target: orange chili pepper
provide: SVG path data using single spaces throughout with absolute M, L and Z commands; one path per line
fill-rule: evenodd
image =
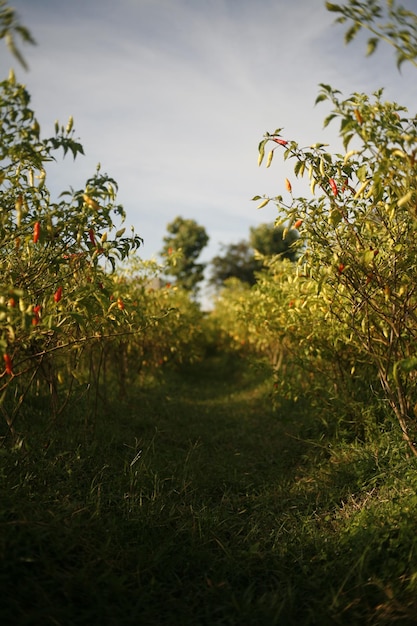
M 358 109 L 354 109 L 354 113 L 357 121 L 358 121 L 359 124 L 361 124 L 363 123 L 363 119 L 361 114 Z
M 35 222 L 34 226 L 33 235 L 33 241 L 35 244 L 39 241 L 40 231 L 40 224 L 39 222 Z
M 3 356 L 5 364 L 5 369 L 7 374 L 11 376 L 13 375 L 13 371 L 12 362 L 10 355 L 6 353 Z

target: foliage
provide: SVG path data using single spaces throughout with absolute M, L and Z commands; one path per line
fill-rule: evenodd
M 154 261 L 143 261 L 137 257 L 131 257 L 123 269 L 119 269 L 114 276 L 114 299 L 122 299 L 126 311 L 130 314 L 134 328 L 139 328 L 140 332 L 130 333 L 125 336 L 114 337 L 112 341 L 106 343 L 105 363 L 117 363 L 117 368 L 107 367 L 103 375 L 102 388 L 108 390 L 116 377 L 119 393 L 121 397 L 129 396 L 128 391 L 137 385 L 150 374 L 155 374 L 168 366 L 173 367 L 198 361 L 203 357 L 205 351 L 204 326 L 203 315 L 198 304 L 190 298 L 189 292 L 177 286 L 162 282 L 161 275 L 164 269 Z
M 132 230 L 130 236 L 125 236 L 125 211 L 117 201 L 117 182 L 98 168 L 82 189 L 65 191 L 56 199 L 52 198 L 47 185 L 47 167 L 60 150 L 75 157 L 83 154 L 83 147 L 74 135 L 73 118 L 63 127 L 57 121 L 54 136 L 43 138 L 34 112 L 30 107 L 30 96 L 11 71 L 9 78 L 0 84 L 0 151 L 2 207 L 0 213 L 0 351 L 4 368 L 0 375 L 0 411 L 4 421 L 1 427 L 2 443 L 23 444 L 26 433 L 17 426 L 17 418 L 23 424 L 36 398 L 48 404 L 49 429 L 79 397 L 89 397 L 89 409 L 85 416 L 85 424 L 94 429 L 99 406 L 116 387 L 121 398 L 127 396 L 131 384 L 139 384 L 144 372 L 153 374 L 167 364 L 176 365 L 200 358 L 206 348 L 201 326 L 202 316 L 197 305 L 180 286 L 161 285 L 160 276 L 164 268 L 132 256 L 143 242 Z M 180 250 L 168 256 L 172 268 L 177 260 L 185 273 L 192 264 L 194 273 L 189 285 L 200 279 L 200 267 L 194 261 L 198 251 L 207 241 L 205 231 L 190 220 L 181 223 L 176 235 L 195 237 L 184 250 L 188 256 L 184 264 Z M 32 41 L 12 10 L 6 9 L 0 15 L 4 27 L 3 35 L 15 32 Z
M 298 251 L 296 244 L 299 239 L 299 234 L 296 228 L 289 230 L 284 229 L 283 225 L 275 224 L 261 224 L 256 227 L 251 227 L 249 240 L 252 247 L 256 252 L 263 256 L 273 256 L 277 255 L 281 259 L 287 259 L 293 262 L 297 259 Z
M 368 30 L 371 34 L 367 43 L 367 56 L 374 53 L 380 41 L 384 41 L 393 46 L 396 52 L 396 57 L 398 69 L 406 61 L 410 62 L 417 67 L 417 15 L 413 12 L 396 3 L 395 0 L 386 0 L 386 11 L 381 5 L 381 0 L 369 0 L 365 2 L 357 0 L 348 0 L 347 4 L 340 5 L 330 2 L 326 2 L 326 8 L 330 11 L 341 15 L 336 19 L 336 23 L 351 23 L 345 35 L 345 42 L 350 43 L 363 28 Z
M 210 263 L 211 274 L 209 280 L 210 284 L 219 288 L 223 286 L 227 279 L 234 278 L 249 284 L 254 284 L 256 280 L 255 276 L 255 272 L 259 270 L 261 264 L 255 257 L 252 249 L 248 241 L 242 240 L 239 242 L 222 246 L 222 254 L 213 257 Z
M 164 238 L 164 244 L 162 252 L 162 256 L 168 258 L 175 254 L 174 258 L 169 266 L 168 275 L 173 276 L 176 280 L 177 285 L 189 291 L 194 292 L 198 291 L 198 284 L 203 280 L 205 264 L 201 263 L 197 263 L 197 259 L 208 242 L 209 238 L 204 227 L 199 225 L 195 220 L 187 219 L 177 216 L 172 222 L 167 225 L 168 234 Z
M 117 261 L 122 261 L 142 243 L 138 236 L 124 237 L 125 228 L 116 227 L 113 214 L 123 220 L 125 216 L 123 208 L 116 203 L 117 183 L 98 168 L 82 190 L 63 192 L 57 202 L 52 200 L 46 182 L 46 168 L 59 148 L 76 156 L 83 153 L 82 145 L 75 139 L 72 119 L 64 126 L 55 125 L 55 135 L 46 139 L 41 138 L 39 125 L 30 106 L 30 95 L 11 73 L 9 78 L 0 84 L 1 130 L 1 177 L 2 209 L 0 217 L 0 256 L 1 272 L 0 301 L 0 350 L 4 357 L 5 369 L 1 377 L 2 411 L 11 431 L 22 400 L 42 378 L 56 396 L 55 390 L 58 373 L 51 360 L 57 351 L 67 350 L 74 357 L 74 349 L 101 336 L 112 335 L 120 331 L 125 322 L 120 303 L 110 301 L 112 281 L 105 268 L 114 269 Z M 12 399 L 13 395 L 21 397 L 17 405 Z M 10 402 L 6 401 L 6 391 Z
M 210 315 L 217 329 L 217 339 L 218 345 L 232 349 L 239 350 L 247 344 L 249 334 L 247 321 L 244 317 L 239 315 L 240 310 L 243 303 L 248 300 L 251 292 L 249 283 L 242 281 L 234 277 L 227 279 L 222 288 L 218 293 L 214 302 L 214 307 Z
M 81 190 L 66 192 L 55 202 L 46 187 L 46 165 L 59 149 L 77 156 L 83 148 L 73 135 L 72 120 L 48 139 L 42 139 L 25 89 L 11 76 L 2 85 L 0 255 L 0 337 L 5 367 L 0 379 L 5 434 L 14 434 L 0 451 L 0 582 L 3 593 L 0 621 L 6 624 L 172 624 L 172 615 L 181 624 L 309 625 L 414 623 L 416 614 L 417 548 L 415 526 L 417 512 L 415 458 L 404 451 L 391 406 L 409 438 L 414 400 L 416 276 L 415 224 L 417 203 L 415 146 L 416 121 L 399 106 L 357 93 L 346 99 L 325 85 L 317 100 L 331 101 L 333 110 L 326 120 L 338 119 L 347 154 L 333 155 L 320 144 L 304 149 L 272 132 L 260 142 L 260 162 L 271 144 L 295 162 L 296 175 L 309 174 L 313 198 L 261 199 L 278 203 L 282 236 L 292 238 L 301 257 L 297 264 L 268 254 L 260 258 L 264 266 L 253 287 L 231 277 L 218 295 L 214 312 L 204 315 L 179 281 L 173 286 L 161 279 L 167 269 L 135 256 L 141 240 L 113 224 L 125 214 L 116 201 L 117 183 L 98 169 Z M 182 259 L 179 247 L 165 252 L 171 268 Z
M 290 227 L 298 224 L 302 236 L 307 242 L 300 261 L 306 274 L 315 284 L 332 333 L 337 332 L 339 342 L 368 364 L 370 373 L 376 369 L 384 395 L 395 414 L 411 450 L 416 453 L 408 429 L 414 428 L 416 397 L 414 380 L 416 365 L 416 236 L 417 171 L 416 160 L 417 126 L 416 117 L 407 117 L 405 108 L 382 100 L 382 89 L 371 96 L 355 93 L 346 99 L 328 85 L 322 85 L 317 102 L 330 101 L 333 107 L 324 124 L 338 120 L 345 153 L 332 155 L 323 144 L 318 143 L 308 148 L 300 148 L 297 142 L 282 138 L 280 129 L 266 135 L 259 145 L 259 163 L 263 161 L 267 144 L 283 149 L 283 158 L 295 160 L 294 172 L 298 176 L 309 175 L 312 199 L 291 197 L 291 203 L 285 203 L 282 197 L 264 198 L 261 205 L 275 200 L 280 214 L 279 221 Z M 368 378 L 369 387 L 373 385 L 373 378 Z
M 27 70 L 27 64 L 16 43 L 16 35 L 25 43 L 36 44 L 29 30 L 23 25 L 22 25 L 16 12 L 12 7 L 7 6 L 7 0 L 0 0 L 0 39 L 4 38 L 9 51 L 19 62 Z
M 376 371 L 369 366 L 355 346 L 346 346 L 339 334 L 339 329 L 330 323 L 328 308 L 317 293 L 316 284 L 303 272 L 303 268 L 275 257 L 265 260 L 265 269 L 257 274 L 257 282 L 251 288 L 236 281 L 228 281 L 219 294 L 212 314 L 223 334 L 228 337 L 230 346 L 255 361 L 263 368 L 267 363 L 273 379 L 273 405 L 278 408 L 287 402 L 309 402 L 317 411 L 317 417 L 323 424 L 332 424 L 335 430 L 342 427 L 354 436 L 363 436 L 367 428 L 363 407 L 365 401 L 377 405 L 378 401 L 375 391 L 369 388 L 368 383 L 376 380 Z

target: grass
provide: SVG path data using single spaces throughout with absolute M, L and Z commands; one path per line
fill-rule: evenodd
M 364 624 L 417 624 L 417 540 L 414 533 L 417 510 L 416 462 L 408 454 L 395 429 L 388 428 L 366 441 L 331 434 L 308 405 L 284 403 L 278 411 L 273 409 L 267 373 L 229 355 L 210 359 L 135 388 L 125 400 L 116 397 L 102 409 L 93 434 L 85 425 L 85 407 L 80 402 L 52 432 L 33 425 L 23 447 L 3 451 L 0 460 L 0 582 L 2 593 L 0 620 L 3 625 L 118 625 L 244 626 Z

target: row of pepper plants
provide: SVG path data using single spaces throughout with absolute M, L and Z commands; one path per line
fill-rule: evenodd
M 274 202 L 278 210 L 277 223 L 299 230 L 299 262 L 294 265 L 285 265 L 279 259 L 271 260 L 253 288 L 242 293 L 231 284 L 221 296 L 216 309 L 220 310 L 226 301 L 234 302 L 235 317 L 240 323 L 240 341 L 246 341 L 257 351 L 268 356 L 276 374 L 276 384 L 293 398 L 311 392 L 323 405 L 324 389 L 328 398 L 343 399 L 344 408 L 357 415 L 358 406 L 366 408 L 367 403 L 377 402 L 395 415 L 405 440 L 415 455 L 417 400 L 416 381 L 417 358 L 417 118 L 408 116 L 405 108 L 395 103 L 384 101 L 382 89 L 371 96 L 355 93 L 345 99 L 328 85 L 322 85 L 316 102 L 331 101 L 331 111 L 323 123 L 338 122 L 344 152 L 333 154 L 321 143 L 305 147 L 284 136 L 281 128 L 266 134 L 259 143 L 259 163 L 265 162 L 270 168 L 277 150 L 282 152 L 281 158 L 294 160 L 294 180 L 284 180 L 282 194 L 275 197 L 254 196 L 260 208 Z M 295 191 L 302 177 L 307 177 L 310 187 L 310 196 L 297 196 Z
M 198 307 L 190 301 L 187 295 L 174 288 L 152 289 L 151 285 L 160 270 L 155 263 L 142 263 L 134 257 L 143 240 L 132 231 L 126 235 L 124 209 L 117 201 L 117 183 L 99 168 L 80 190 L 69 189 L 53 200 L 47 182 L 48 164 L 62 152 L 76 157 L 83 154 L 83 147 L 75 137 L 72 118 L 64 127 L 56 122 L 54 135 L 44 139 L 34 112 L 30 107 L 30 96 L 12 72 L 0 85 L 0 184 L 1 194 L 0 217 L 0 347 L 3 363 L 0 379 L 0 410 L 2 417 L 2 441 L 18 438 L 17 419 L 25 407 L 29 410 L 35 396 L 46 398 L 51 421 L 56 420 L 68 403 L 78 398 L 83 390 L 95 390 L 96 394 L 104 393 L 111 379 L 116 378 L 122 391 L 143 368 L 155 368 L 170 360 L 185 358 L 182 345 L 193 340 L 190 318 L 198 326 Z

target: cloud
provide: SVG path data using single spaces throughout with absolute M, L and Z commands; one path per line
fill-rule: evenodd
M 50 133 L 57 116 L 64 123 L 71 113 L 87 155 L 73 164 L 69 160 L 53 169 L 52 187 L 60 190 L 71 185 L 78 189 L 94 171 L 97 162 L 120 183 L 119 198 L 127 210 L 128 220 L 145 239 L 144 256 L 153 256 L 161 247 L 167 223 L 177 215 L 191 217 L 206 227 L 212 240 L 204 257 L 209 258 L 217 254 L 219 245 L 248 237 L 249 226 L 276 218 L 273 207 L 258 212 L 250 198 L 259 193 L 284 193 L 283 182 L 292 169 L 277 158 L 270 170 L 257 168 L 257 144 L 264 132 L 283 126 L 287 135 L 307 145 L 324 137 L 335 139 L 337 129 L 322 130 L 322 120 L 329 110 L 324 106 L 314 107 L 318 82 L 330 83 L 348 94 L 356 90 L 372 90 L 388 82 L 388 96 L 398 92 L 412 103 L 412 87 L 396 72 L 390 49 L 364 62 L 363 46 L 342 46 L 343 29 L 331 26 L 334 16 L 325 11 L 322 0 L 262 0 L 194 0 L 71 0 L 15 0 L 13 4 L 38 41 L 38 46 L 27 54 L 31 69 L 28 75 L 18 74 L 28 86 L 45 134 Z M 3 74 L 9 64 L 2 61 Z M 390 61 L 392 72 L 386 72 Z

